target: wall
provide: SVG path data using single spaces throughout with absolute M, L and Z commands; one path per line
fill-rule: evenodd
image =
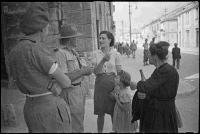
M 59 39 L 55 38 L 60 34 L 59 27 L 66 24 L 74 23 L 76 26 L 79 32 L 83 34 L 81 37 L 80 35 L 77 50 L 81 56 L 83 52 L 90 53 L 92 51 L 98 49 L 97 38 L 98 40 L 98 35 L 96 23 L 98 19 L 100 23 L 99 32 L 102 30 L 113 30 L 111 21 L 112 19 L 112 12 L 106 16 L 106 13 L 110 11 L 109 5 L 108 7 L 109 2 L 104 2 L 98 1 L 100 2 L 41 2 L 48 10 L 50 18 L 49 34 L 48 37 L 47 47 L 49 50 L 60 45 Z M 10 51 L 18 42 L 19 38 L 23 36 L 19 28 L 19 24 L 21 17 L 25 12 L 28 8 L 32 2 L 1 2 L 1 26 L 3 43 L 0 45 L 3 45 L 5 60 L 7 74 L 10 75 L 8 61 L 9 61 L 8 56 Z M 9 77 L 9 88 L 17 88 L 13 83 L 12 77 Z M 100 7 L 102 12 L 103 13 L 99 13 Z
M 199 21 L 200 20 L 196 19 L 196 10 L 197 6 L 196 6 L 194 7 L 189 10 L 182 13 L 178 16 L 178 23 L 179 21 L 178 30 L 178 37 L 179 35 L 178 43 L 180 47 L 187 48 L 197 48 L 198 50 L 199 46 L 198 44 L 196 44 L 197 37 L 198 38 L 200 38 L 196 36 L 196 29 L 200 28 L 199 27 Z M 187 23 L 187 13 L 189 13 L 189 23 Z M 187 31 L 189 31 L 189 37 L 187 32 Z M 198 7 L 199 9 L 199 6 Z

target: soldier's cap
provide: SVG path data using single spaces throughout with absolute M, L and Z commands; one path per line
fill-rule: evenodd
M 60 36 L 58 38 L 62 39 L 65 38 L 71 38 L 83 35 L 80 33 L 78 33 L 77 29 L 75 25 L 76 24 L 67 24 L 69 25 L 65 25 L 61 27 Z
M 39 3 L 34 3 L 32 4 L 31 4 L 29 8 L 22 17 L 22 19 L 20 23 L 20 28 L 22 32 L 26 35 L 32 34 L 37 32 L 41 30 L 46 27 L 49 22 L 49 15 L 47 10 Z

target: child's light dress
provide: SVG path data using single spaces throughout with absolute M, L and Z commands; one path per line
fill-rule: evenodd
M 114 110 L 113 121 L 113 130 L 114 132 L 123 133 L 131 133 L 135 132 L 138 127 L 138 123 L 137 122 L 131 123 L 132 117 L 132 106 L 131 102 L 130 88 L 126 88 L 124 89 L 120 89 L 119 92 L 119 101 L 120 101 L 122 105 L 128 105 L 129 109 L 130 110 L 122 110 L 119 106 L 117 102 L 116 102 Z

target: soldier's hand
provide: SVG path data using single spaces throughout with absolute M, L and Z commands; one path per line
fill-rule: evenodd
M 59 95 L 61 93 L 62 89 L 58 83 L 59 82 L 57 82 L 54 80 L 53 80 L 48 84 L 47 89 L 52 92 L 54 93 L 52 94 Z
M 83 67 L 84 71 L 84 75 L 88 75 L 87 76 L 92 74 L 94 70 L 95 69 L 91 66 L 85 66 Z

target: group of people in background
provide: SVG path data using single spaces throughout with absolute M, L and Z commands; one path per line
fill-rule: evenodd
M 84 133 L 84 123 L 85 103 L 84 92 L 81 83 L 85 76 L 89 76 L 92 72 L 96 76 L 94 90 L 94 114 L 97 115 L 97 130 L 99 134 L 103 132 L 105 114 L 110 114 L 114 132 L 121 133 L 133 133 L 139 127 L 139 131 L 143 133 L 150 132 L 154 133 L 157 132 L 178 132 L 178 126 L 181 120 L 177 113 L 175 102 L 175 98 L 177 94 L 179 79 L 179 75 L 176 69 L 166 62 L 167 59 L 169 43 L 163 41 L 156 43 L 152 42 L 149 47 L 145 39 L 145 49 L 144 53 L 146 57 L 144 61 L 146 65 L 149 58 L 149 64 L 154 65 L 156 68 L 151 76 L 144 81 L 135 82 L 131 80 L 131 75 L 123 69 L 121 54 L 123 53 L 123 48 L 121 52 L 114 51 L 114 44 L 115 40 L 113 34 L 108 31 L 100 31 L 99 40 L 100 49 L 92 52 L 91 65 L 82 65 L 78 54 L 75 49 L 77 44 L 77 38 L 83 34 L 78 33 L 75 25 L 71 24 L 62 26 L 59 38 L 61 42 L 60 47 L 56 48 L 51 53 L 46 46 L 46 38 L 48 34 L 49 18 L 47 10 L 38 4 L 33 4 L 22 17 L 20 27 L 25 35 L 11 51 L 9 57 L 10 71 L 13 78 L 20 91 L 27 96 L 23 111 L 26 124 L 30 133 L 45 133 L 49 132 L 62 133 Z M 142 101 L 142 105 L 138 105 L 139 114 L 135 114 L 131 96 L 129 91 L 137 89 L 138 93 L 134 95 Z M 134 59 L 137 46 L 134 41 L 130 45 L 131 49 L 128 54 L 132 53 Z M 137 120 L 140 119 L 139 126 Z M 132 121 L 135 117 L 136 120 Z M 124 45 L 128 48 L 128 45 Z
M 118 42 L 114 45 L 116 46 L 114 46 L 121 55 L 124 54 L 126 54 L 129 59 L 131 54 L 133 59 L 134 57 L 135 59 L 135 51 L 137 50 L 137 46 L 138 42 L 136 40 L 136 42 L 133 40 L 130 45 L 126 42 L 127 43 L 121 42 L 122 43 Z

